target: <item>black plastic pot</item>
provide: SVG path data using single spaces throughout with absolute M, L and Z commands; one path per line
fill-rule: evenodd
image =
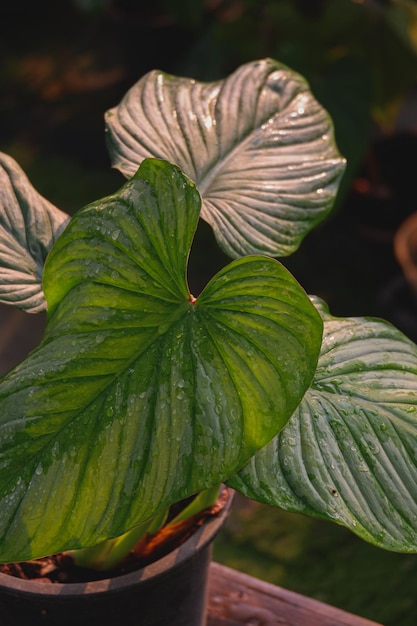
M 231 505 L 232 495 L 230 490 L 227 504 L 218 515 L 209 517 L 203 525 L 183 544 L 159 560 L 138 571 L 113 578 L 91 582 L 74 584 L 41 582 L 34 580 L 25 580 L 0 573 L 0 626 L 176 626 L 202 626 L 205 622 L 208 571 L 211 558 L 212 542 L 223 524 Z

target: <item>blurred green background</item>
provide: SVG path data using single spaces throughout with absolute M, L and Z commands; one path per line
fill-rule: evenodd
M 127 89 L 151 68 L 204 80 L 222 79 L 244 62 L 269 56 L 289 65 L 307 78 L 315 95 L 333 116 L 339 150 L 348 158 L 348 168 L 333 215 L 306 238 L 298 253 L 283 261 L 307 290 L 324 298 L 335 315 L 369 315 L 386 317 L 417 341 L 417 305 L 393 254 L 393 236 L 403 220 L 417 209 L 415 179 L 417 164 L 417 4 L 412 0 L 157 0 L 147 3 L 131 0 L 42 0 L 35 2 L 16 0 L 3 3 L 0 9 L 0 149 L 16 158 L 40 193 L 69 213 L 119 187 L 124 181 L 119 173 L 111 169 L 104 138 L 104 112 L 118 103 Z M 417 555 L 393 555 L 369 546 L 339 526 L 282 512 L 238 497 L 232 514 L 215 547 L 215 559 L 259 577 L 390 626 L 415 626 L 417 622 Z M 194 293 L 228 260 L 218 252 L 209 228 L 201 224 L 192 253 L 190 280 Z M 0 332 L 1 350 L 8 350 L 7 367 L 36 342 L 43 325 L 22 314 L 18 332 Z

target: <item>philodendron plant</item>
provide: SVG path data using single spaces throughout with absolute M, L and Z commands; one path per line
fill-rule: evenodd
M 336 148 L 331 120 L 310 92 L 303 78 L 278 62 L 266 59 L 244 65 L 225 80 L 205 84 L 155 71 L 145 75 L 107 115 L 107 139 L 113 163 L 128 179 L 119 191 L 80 210 L 70 218 L 37 194 L 17 164 L 9 156 L 1 155 L 0 299 L 32 313 L 47 310 L 46 329 L 40 345 L 0 381 L 0 561 L 20 561 L 71 549 L 79 563 L 104 568 L 113 566 L 141 536 L 163 524 L 171 504 L 196 496 L 182 516 L 211 504 L 222 482 L 256 500 L 344 524 L 362 538 L 388 549 L 413 552 L 417 547 L 417 347 L 390 324 L 378 319 L 333 317 L 320 299 L 308 295 L 277 258 L 296 251 L 303 237 L 331 211 L 345 164 Z M 233 260 L 213 277 L 200 294 L 191 294 L 187 282 L 188 256 L 200 217 L 211 225 L 219 245 Z

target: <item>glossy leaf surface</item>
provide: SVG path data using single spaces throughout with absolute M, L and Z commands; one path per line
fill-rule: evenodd
M 203 198 L 201 217 L 211 225 L 219 244 L 230 257 L 237 257 L 245 254 L 264 253 L 273 256 L 285 256 L 296 250 L 302 239 L 331 209 L 345 165 L 335 146 L 332 123 L 327 113 L 314 98 L 304 78 L 270 58 L 244 65 L 223 81 L 203 83 L 191 79 L 172 76 L 157 70 L 148 73 L 131 88 L 118 106 L 109 111 L 106 117 L 109 147 L 114 165 L 128 177 L 133 174 L 142 160 L 147 157 L 159 157 L 177 164 L 196 183 Z
M 45 266 L 44 287 L 48 305 L 48 323 L 41 345 L 0 382 L 0 560 L 15 560 L 90 545 L 125 532 L 180 499 L 223 481 L 235 472 L 286 423 L 312 379 L 321 341 L 322 321 L 303 290 L 280 263 L 264 257 L 250 257 L 236 261 L 216 275 L 197 299 L 190 296 L 186 280 L 187 258 L 199 216 L 200 198 L 193 184 L 175 167 L 163 161 L 145 160 L 136 176 L 117 193 L 78 211 L 52 249 Z
M 349 528 L 364 539 L 390 550 L 416 552 L 417 546 L 417 347 L 390 324 L 379 320 L 360 318 L 334 318 L 323 307 L 324 339 L 318 366 L 313 383 L 294 415 L 278 436 L 252 459 L 230 484 L 249 496 L 291 511 L 296 511 L 332 520 Z
M 43 267 L 47 254 L 70 217 L 58 209 L 36 192 L 28 179 L 17 163 L 8 155 L 0 152 L 0 302 L 15 305 L 28 312 L 36 313 L 46 309 L 46 304 L 42 288 Z

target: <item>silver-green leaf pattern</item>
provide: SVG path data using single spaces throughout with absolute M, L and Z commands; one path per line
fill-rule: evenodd
M 187 261 L 202 202 L 194 184 L 176 167 L 165 161 L 145 160 L 136 175 L 117 193 L 84 208 L 75 215 L 48 255 L 44 275 L 44 288 L 48 304 L 48 320 L 44 337 L 38 348 L 0 381 L 0 559 L 16 561 L 72 548 L 85 547 L 119 535 L 181 499 L 225 480 L 239 469 L 257 450 L 271 440 L 289 419 L 311 381 L 321 345 L 322 321 L 303 290 L 282 265 L 267 257 L 249 257 L 235 261 L 215 276 L 197 299 L 190 294 L 186 280 Z
M 178 164 L 197 185 L 203 198 L 201 217 L 211 225 L 220 247 L 231 257 L 257 253 L 279 256 L 289 255 L 296 250 L 304 236 L 330 212 L 345 165 L 335 145 L 332 123 L 327 113 L 313 96 L 304 78 L 275 60 L 264 59 L 243 65 L 226 79 L 208 83 L 170 75 L 157 70 L 149 72 L 129 90 L 118 106 L 107 112 L 106 119 L 108 144 L 114 165 L 128 177 L 134 173 L 142 160 L 147 157 L 157 157 Z
M 406 552 L 417 552 L 417 347 L 389 323 L 371 318 L 333 318 L 317 299 L 324 320 L 324 336 L 318 367 L 312 384 L 297 410 L 281 433 L 253 458 L 231 482 L 235 488 L 253 498 L 284 508 L 332 520 L 349 528 L 365 540 L 390 550 Z
M 37 192 L 14 159 L 4 153 L 0 153 L 0 302 L 14 305 L 30 313 L 36 313 L 46 309 L 46 303 L 42 289 L 42 276 L 45 259 L 51 247 L 69 220 L 69 216 L 54 206 Z

